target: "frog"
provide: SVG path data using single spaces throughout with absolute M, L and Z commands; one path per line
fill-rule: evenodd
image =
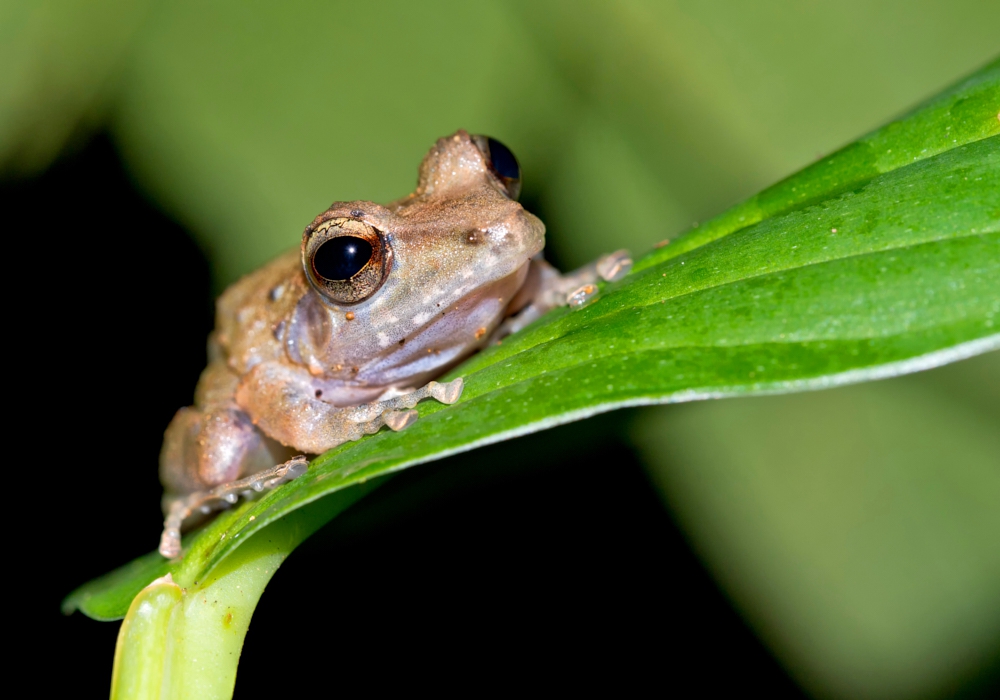
M 208 362 L 197 383 L 193 405 L 179 409 L 166 429 L 159 462 L 165 520 L 158 552 L 168 559 L 180 558 L 182 526 L 239 501 L 274 488 L 306 472 L 309 457 L 383 429 L 402 431 L 418 419 L 417 403 L 426 398 L 453 405 L 463 394 L 464 378 L 436 381 L 468 357 L 560 306 L 580 307 L 593 300 L 598 280 L 620 280 L 632 265 L 627 251 L 617 251 L 564 276 L 544 260 L 545 224 L 520 204 L 521 168 L 514 154 L 500 140 L 460 130 L 435 142 L 420 164 L 416 189 L 411 194 L 383 206 L 370 201 L 336 201 L 305 228 L 298 246 L 228 287 L 217 300 L 215 327 L 208 340 Z

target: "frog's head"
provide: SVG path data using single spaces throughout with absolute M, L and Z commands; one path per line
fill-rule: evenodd
M 328 330 L 312 343 L 326 367 L 358 367 L 357 382 L 397 386 L 436 372 L 479 348 L 506 313 L 507 307 L 524 282 L 530 259 L 544 248 L 544 224 L 515 201 L 520 190 L 520 169 L 512 153 L 496 140 L 460 132 L 439 140 L 422 161 L 416 192 L 385 207 L 367 201 L 337 202 L 305 229 L 301 248 L 303 270 L 315 294 L 313 315 L 325 308 Z

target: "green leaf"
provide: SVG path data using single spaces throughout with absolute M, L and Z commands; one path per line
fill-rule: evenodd
M 1000 115 L 998 111 L 997 86 L 1000 79 L 1000 60 L 996 60 L 979 72 L 933 99 L 906 118 L 893 122 L 810 166 L 795 175 L 772 186 L 713 220 L 699 230 L 693 230 L 675 245 L 647 257 L 642 264 L 649 265 L 692 249 L 767 218 L 827 199 L 832 195 L 858 188 L 878 175 L 963 145 L 1000 133 Z
M 623 406 L 818 388 L 924 369 L 999 347 L 1000 267 L 1000 70 L 995 62 L 942 97 L 858 143 L 819 162 L 740 206 L 754 215 L 734 226 L 731 211 L 689 237 L 647 256 L 623 282 L 603 286 L 597 300 L 579 310 L 560 309 L 451 373 L 466 378 L 465 394 L 456 406 L 422 403 L 418 422 L 403 433 L 382 432 L 317 457 L 307 474 L 256 501 L 229 511 L 188 540 L 184 561 L 167 566 L 179 586 L 195 586 L 250 537 L 318 499 L 412 465 Z M 105 618 L 126 612 L 120 602 L 154 578 L 163 566 L 148 558 L 130 571 L 90 583 L 67 598 L 66 607 Z M 898 158 L 880 156 L 882 151 L 902 151 Z M 950 145 L 939 135 L 955 133 Z

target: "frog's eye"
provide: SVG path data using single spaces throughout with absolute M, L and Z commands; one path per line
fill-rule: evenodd
M 304 236 L 303 255 L 303 266 L 313 288 L 332 302 L 342 304 L 356 303 L 367 299 L 379 289 L 385 280 L 390 267 L 391 251 L 380 232 L 367 224 L 353 219 L 335 219 L 323 223 L 313 231 L 307 229 Z
M 343 282 L 349 280 L 364 268 L 372 258 L 373 247 L 365 239 L 353 236 L 340 236 L 325 241 L 317 248 L 312 260 L 313 270 L 320 279 Z
M 517 200 L 521 189 L 521 171 L 517 160 L 512 151 L 499 141 L 490 137 L 482 135 L 475 135 L 470 137 L 486 158 L 487 164 L 491 172 L 500 182 L 512 200 Z

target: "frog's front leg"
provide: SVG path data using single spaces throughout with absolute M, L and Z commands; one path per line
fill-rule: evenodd
M 599 279 L 607 281 L 616 281 L 624 277 L 632 268 L 632 260 L 627 250 L 618 250 L 570 273 L 562 274 L 548 263 L 539 255 L 532 259 L 528 277 L 522 289 L 512 302 L 510 308 L 513 314 L 503 322 L 491 339 L 497 340 L 516 332 L 534 321 L 550 310 L 562 306 L 582 306 L 597 292 L 596 283 Z
M 412 391 L 387 393 L 379 400 L 354 406 L 336 406 L 322 399 L 306 370 L 276 362 L 266 362 L 255 366 L 241 382 L 236 392 L 236 402 L 263 432 L 284 444 L 308 453 L 319 454 L 345 442 L 359 439 L 363 435 L 376 432 L 385 424 L 394 430 L 401 430 L 417 419 L 417 413 L 413 408 L 421 399 L 432 398 L 448 405 L 459 400 L 464 381 L 460 378 L 447 383 L 429 382 L 426 386 Z

